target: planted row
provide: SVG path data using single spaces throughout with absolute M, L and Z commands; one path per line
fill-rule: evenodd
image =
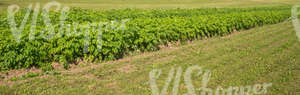
M 162 45 L 168 42 L 190 40 L 198 39 L 204 37 L 221 36 L 232 33 L 235 30 L 248 29 L 250 28 L 267 24 L 272 24 L 280 22 L 290 17 L 290 13 L 288 9 L 274 10 L 265 9 L 267 10 L 244 11 L 240 12 L 240 11 L 223 14 L 204 15 L 186 16 L 173 16 L 150 18 L 140 18 L 130 19 L 130 21 L 126 22 L 125 27 L 122 29 L 105 28 L 108 24 L 92 26 L 90 26 L 95 28 L 87 28 L 88 33 L 85 33 L 80 27 L 73 31 L 80 31 L 75 35 L 69 35 L 65 34 L 48 39 L 40 36 L 39 35 L 45 27 L 40 25 L 37 26 L 37 30 L 41 30 L 35 32 L 36 36 L 34 40 L 29 40 L 30 28 L 28 24 L 22 34 L 21 42 L 16 42 L 9 28 L 1 27 L 0 35 L 0 66 L 1 70 L 25 68 L 29 68 L 33 66 L 42 67 L 46 67 L 53 62 L 68 63 L 74 62 L 80 58 L 84 58 L 87 60 L 100 62 L 107 60 L 112 60 L 121 58 L 128 53 L 134 51 L 151 51 L 159 49 L 158 45 Z M 56 35 L 67 30 L 62 31 L 58 28 L 54 30 Z M 91 17 L 96 19 L 98 17 Z M 67 24 L 72 22 L 66 22 Z M 87 21 L 85 24 L 89 24 Z M 75 19 L 70 21 L 75 21 Z

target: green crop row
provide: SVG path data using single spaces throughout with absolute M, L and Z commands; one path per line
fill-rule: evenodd
M 90 61 L 100 61 L 112 60 L 121 58 L 128 53 L 134 51 L 151 51 L 159 49 L 158 45 L 163 45 L 169 42 L 190 40 L 199 39 L 203 37 L 221 36 L 232 33 L 235 30 L 248 29 L 253 27 L 281 22 L 290 17 L 290 12 L 288 8 L 276 7 L 271 8 L 265 8 L 257 9 L 253 8 L 245 9 L 219 9 L 224 11 L 213 13 L 212 9 L 202 9 L 199 14 L 204 14 L 202 15 L 194 15 L 198 12 L 193 13 L 196 9 L 187 10 L 189 9 L 165 10 L 159 10 L 159 12 L 154 12 L 150 10 L 145 10 L 145 13 L 139 10 L 132 11 L 124 10 L 117 10 L 105 11 L 105 13 L 97 13 L 90 11 L 78 9 L 74 9 L 67 15 L 70 17 L 65 24 L 76 22 L 81 25 L 90 25 L 89 28 L 78 27 L 70 30 L 78 31 L 73 34 L 66 34 L 67 29 L 60 30 L 60 28 L 55 28 L 55 35 L 64 32 L 59 36 L 55 36 L 50 39 L 38 35 L 45 33 L 41 31 L 46 28 L 42 21 L 41 16 L 38 20 L 37 25 L 37 31 L 33 32 L 36 36 L 34 40 L 29 40 L 30 32 L 30 23 L 26 24 L 21 38 L 20 42 L 17 42 L 14 37 L 6 20 L 2 20 L 0 26 L 0 69 L 3 70 L 25 68 L 29 68 L 34 66 L 41 67 L 45 67 L 49 66 L 49 63 L 57 62 L 64 63 L 71 63 L 81 58 L 84 58 Z M 129 21 L 126 22 L 122 29 L 117 29 L 113 28 L 108 24 L 89 24 L 92 22 L 100 22 L 102 17 L 106 21 L 112 19 L 124 19 L 129 18 Z M 19 13 L 16 18 L 19 23 L 23 20 L 24 13 Z M 124 14 L 128 14 L 118 18 L 106 16 L 110 14 L 115 14 L 119 15 Z M 58 23 L 57 14 L 53 13 L 50 17 L 56 19 L 53 23 Z M 115 25 L 118 27 L 123 26 L 120 24 Z M 143 14 L 146 16 L 135 15 L 137 14 Z M 205 15 L 206 12 L 211 15 Z M 100 14 L 106 14 L 101 16 L 99 17 Z M 3 15 L 0 18 L 5 18 Z
M 84 9 L 78 8 L 71 8 L 69 11 L 68 18 L 65 20 L 71 23 L 75 21 L 78 22 L 87 22 L 104 21 L 108 21 L 126 19 L 135 19 L 140 18 L 144 19 L 155 18 L 176 17 L 186 17 L 195 16 L 206 15 L 225 14 L 237 12 L 242 12 L 263 11 L 272 11 L 289 10 L 291 6 L 280 6 L 278 7 L 269 7 L 249 8 L 213 8 L 193 9 L 167 9 L 169 10 L 163 9 L 154 9 L 150 10 L 134 9 L 122 9 L 104 10 L 100 11 L 98 10 Z M 53 20 L 53 23 L 58 23 L 59 19 L 60 12 L 51 12 L 50 18 Z M 22 20 L 25 15 L 25 10 L 23 10 L 17 14 L 16 18 L 16 22 L 21 23 Z M 0 23 L 1 21 L 0 27 L 8 27 L 8 24 L 7 24 L 1 20 L 6 19 L 7 15 L 7 14 L 4 13 L 0 15 Z M 38 18 L 38 23 L 43 21 L 41 17 L 39 20 Z M 31 17 L 29 17 L 30 21 Z M 41 15 L 40 13 L 39 16 Z
M 74 20 L 79 21 L 88 21 L 103 20 L 107 20 L 126 19 L 147 18 L 157 18 L 172 17 L 176 16 L 177 17 L 183 17 L 194 16 L 205 15 L 224 14 L 236 12 L 242 12 L 261 11 L 259 10 L 268 11 L 274 11 L 290 9 L 290 7 L 288 6 L 282 6 L 278 7 L 270 7 L 250 8 L 213 8 L 193 9 L 168 9 L 170 10 L 162 9 L 143 10 L 141 9 L 128 9 L 108 10 L 103 11 L 93 10 L 89 10 L 77 8 L 74 8 L 70 10 L 71 17 L 75 17 L 70 19 L 70 21 Z

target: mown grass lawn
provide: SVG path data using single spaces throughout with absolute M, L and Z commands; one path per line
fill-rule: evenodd
M 297 38 L 291 22 L 285 22 L 273 25 L 268 25 L 234 33 L 230 35 L 222 37 L 217 37 L 194 41 L 177 46 L 172 46 L 155 52 L 133 55 L 120 60 L 99 64 L 74 68 L 68 71 L 56 71 L 60 73 L 52 73 L 45 75 L 26 77 L 28 78 L 16 78 L 13 80 L 3 81 L 3 84 L 0 88 L 0 95 L 21 94 L 30 94 L 67 95 L 75 94 L 80 95 L 84 95 L 88 94 L 93 95 L 152 95 L 149 80 L 149 72 L 155 69 L 161 69 L 162 73 L 157 81 L 160 91 L 164 84 L 171 68 L 183 67 L 183 70 L 191 66 L 199 66 L 206 70 L 211 70 L 211 78 L 208 83 L 208 87 L 214 89 L 218 86 L 221 86 L 225 88 L 232 86 L 242 86 L 268 83 L 272 83 L 272 85 L 268 90 L 267 95 L 300 95 L 300 51 L 300 42 Z M 184 79 L 182 77 L 179 87 L 179 95 L 187 93 L 186 85 L 183 84 Z M 201 78 L 194 76 L 193 78 L 193 82 L 195 89 L 201 87 Z M 172 92 L 172 85 L 169 86 L 168 92 Z M 198 95 L 202 91 L 196 90 Z

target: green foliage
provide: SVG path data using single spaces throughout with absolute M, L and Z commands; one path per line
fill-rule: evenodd
M 0 76 L 0 80 L 4 79 L 5 77 L 1 75 Z
M 20 77 L 15 76 L 9 79 L 11 81 L 25 80 L 26 79 L 36 77 L 42 75 L 41 73 L 35 72 L 28 72 L 27 74 L 23 75 Z
M 29 78 L 36 77 L 42 74 L 39 73 L 31 72 L 28 73 L 22 76 L 24 79 Z
M 41 68 L 43 72 L 52 71 L 54 69 L 51 64 L 47 63 L 43 63 L 45 64 L 41 64 Z
M 290 17 L 290 11 L 288 7 L 272 7 L 270 8 L 258 8 L 224 9 L 180 9 L 166 10 L 162 9 L 158 10 L 144 10 L 132 9 L 110 10 L 104 11 L 86 10 L 75 8 L 71 10 L 66 20 L 65 24 L 72 24 L 71 28 L 69 28 L 73 33 L 67 33 L 67 28 L 61 31 L 59 27 L 54 28 L 55 34 L 52 39 L 46 39 L 39 34 L 46 34 L 49 32 L 42 32 L 45 28 L 42 17 L 39 17 L 37 21 L 36 31 L 34 32 L 35 38 L 34 40 L 29 40 L 30 28 L 30 22 L 25 26 L 20 43 L 16 42 L 9 28 L 9 23 L 5 20 L 0 21 L 0 64 L 1 70 L 25 68 L 29 68 L 34 66 L 41 67 L 45 71 L 51 70 L 53 69 L 49 63 L 56 62 L 62 63 L 67 70 L 69 67 L 68 63 L 71 63 L 75 61 L 79 58 L 83 58 L 89 61 L 102 61 L 113 60 L 121 58 L 126 54 L 132 51 L 151 51 L 159 49 L 158 45 L 166 44 L 170 42 L 190 40 L 198 39 L 204 37 L 220 36 L 229 34 L 236 30 L 246 29 L 267 24 L 272 24 L 280 22 Z M 84 31 L 81 26 L 76 28 L 74 22 L 78 23 L 78 25 L 86 25 L 86 24 L 104 21 L 107 23 L 100 26 L 97 26 L 98 32 L 93 32 L 91 28 L 88 36 Z M 113 20 L 121 21 L 123 19 L 129 19 L 124 29 L 116 29 L 110 21 Z M 50 17 L 53 24 L 59 24 L 59 12 L 51 12 Z M 16 23 L 21 23 L 25 14 L 24 11 L 16 13 Z M 84 53 L 85 41 L 89 42 L 86 54 Z M 5 19 L 5 13 L 0 18 Z M 122 26 L 118 24 L 115 26 L 119 27 Z M 85 40 L 86 35 L 89 39 Z M 100 34 L 101 40 L 98 39 Z M 101 43 L 101 47 L 97 46 Z M 62 33 L 64 35 L 58 35 Z

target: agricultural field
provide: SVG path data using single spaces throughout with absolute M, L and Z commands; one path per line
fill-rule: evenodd
M 274 95 L 300 95 L 300 51 L 300 41 L 297 25 L 295 14 L 293 6 L 300 3 L 296 1 L 282 0 L 187 0 L 183 1 L 175 0 L 156 0 L 152 1 L 140 0 L 116 0 L 112 1 L 104 0 L 63 0 L 58 2 L 47 0 L 38 1 L 32 0 L 0 0 L 0 95 L 20 94 L 57 95 L 84 94 L 109 95 L 175 95 L 179 94 L 194 95 L 213 95 L 217 94 L 240 95 L 257 95 L 261 94 Z
M 277 6 L 284 6 L 291 5 L 300 4 L 300 1 L 296 0 L 57 0 L 65 6 L 76 7 L 84 8 L 89 9 L 112 9 L 133 8 L 146 9 L 165 8 L 169 8 L 167 9 L 174 8 L 224 8 L 228 8 L 249 7 L 256 7 Z M 31 3 L 36 3 L 38 2 L 42 4 L 42 5 L 54 0 L 0 0 L 0 10 L 4 10 L 5 11 L 8 6 L 12 4 L 16 4 L 21 6 L 26 7 Z

